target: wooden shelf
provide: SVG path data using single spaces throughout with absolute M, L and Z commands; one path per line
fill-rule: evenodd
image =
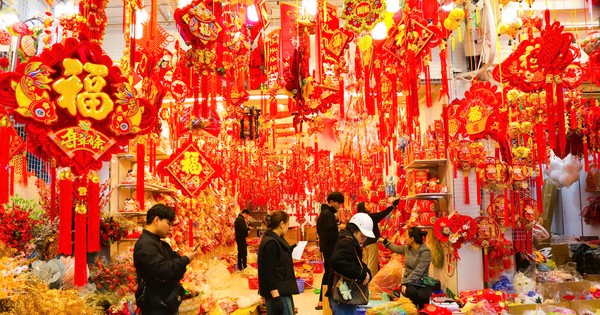
M 124 242 L 126 241 L 128 242 L 132 241 L 136 241 L 140 238 L 138 237 L 136 238 L 120 238 L 122 239 L 118 241 L 120 242 Z
M 120 211 L 118 212 L 120 215 L 129 216 L 142 216 L 148 214 L 145 212 L 130 212 Z
M 150 192 L 168 193 L 172 193 L 176 192 L 176 190 L 165 187 L 160 186 L 156 185 L 146 184 L 144 186 L 144 190 Z M 135 184 L 119 184 L 118 183 L 117 188 L 126 189 L 136 189 L 137 185 Z
M 446 198 L 450 196 L 452 194 L 448 193 L 419 193 L 421 194 L 410 195 L 412 196 L 408 196 L 404 199 L 409 200 L 430 199 L 437 199 Z
M 406 169 L 424 169 L 437 168 L 437 167 L 445 165 L 447 163 L 447 159 L 431 159 L 429 160 L 414 160 L 408 164 L 405 168 Z

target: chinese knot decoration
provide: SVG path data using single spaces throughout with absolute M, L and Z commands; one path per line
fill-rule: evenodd
M 17 67 L 16 71 L 0 75 L 1 95 L 4 105 L 17 122 L 25 124 L 28 150 L 41 158 L 54 159 L 57 166 L 70 168 L 60 174 L 59 241 L 59 253 L 68 255 L 72 254 L 72 233 L 73 209 L 75 209 L 75 285 L 86 284 L 86 251 L 94 252 L 100 250 L 99 233 L 99 181 L 96 175 L 88 171 L 101 169 L 103 161 L 109 161 L 113 153 L 118 153 L 121 146 L 127 145 L 130 139 L 149 130 L 156 120 L 157 112 L 146 100 L 136 98 L 134 89 L 98 44 L 70 38 L 63 44 L 56 44 Z M 56 215 L 56 209 L 52 208 L 50 216 Z
M 383 20 L 385 16 L 385 0 L 379 0 L 370 1 L 364 0 L 346 0 L 344 4 L 344 8 L 342 12 L 342 16 L 346 21 L 346 27 L 347 27 L 357 33 L 360 33 L 364 31 L 370 31 L 374 28 L 376 24 Z
M 193 197 L 197 196 L 200 191 L 205 188 L 213 177 L 219 177 L 221 173 L 220 168 L 216 165 L 209 162 L 195 143 L 189 143 L 172 154 L 170 159 L 162 161 L 158 166 L 159 173 L 164 176 L 168 176 L 177 188 L 187 193 L 187 195 Z
M 445 216 L 437 219 L 434 225 L 433 232 L 435 237 L 442 242 L 447 242 L 454 250 L 455 257 L 458 258 L 458 254 L 457 250 L 461 248 L 463 243 L 472 241 L 477 234 L 478 228 L 477 222 L 469 216 L 455 213 L 451 217 Z

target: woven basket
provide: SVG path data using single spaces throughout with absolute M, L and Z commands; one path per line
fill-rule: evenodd
M 200 311 L 201 305 L 201 295 L 199 295 L 195 297 L 190 299 L 183 300 L 183 301 L 179 308 L 179 315 L 198 315 Z

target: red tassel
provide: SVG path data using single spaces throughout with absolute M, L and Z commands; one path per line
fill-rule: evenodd
M 74 285 L 78 287 L 83 286 L 87 284 L 87 261 L 86 238 L 86 213 L 76 213 L 85 211 L 85 204 L 80 204 L 75 207 L 81 210 L 76 210 L 75 219 L 75 250 L 74 265 L 75 263 L 74 272 Z
M 318 142 L 315 138 L 314 144 L 315 152 L 314 158 L 315 168 L 315 174 L 318 174 L 319 172 L 319 151 Z
M 541 216 L 541 213 L 542 215 L 544 209 L 543 204 L 543 193 L 542 189 L 543 185 L 543 179 L 542 175 L 541 168 L 540 169 L 537 173 L 539 174 L 536 177 L 536 194 L 538 210 Z
M 145 153 L 145 148 L 144 144 L 143 139 L 140 138 L 138 139 L 136 156 L 137 160 L 137 166 L 136 199 L 139 205 L 141 211 L 143 211 L 145 202 L 144 201 L 145 193 L 144 188 L 145 190 L 144 183 L 145 169 L 144 165 Z
M 194 244 L 194 229 L 193 220 L 191 219 L 190 218 L 188 222 L 189 232 L 189 247 L 192 248 L 193 248 Z
M 88 196 L 88 214 L 87 218 L 88 222 L 87 239 L 87 246 L 89 252 L 96 252 L 100 250 L 100 222 L 99 193 L 100 195 L 99 186 L 99 178 L 96 174 L 92 174 L 89 176 L 87 198 Z
M 548 112 L 547 119 L 547 125 L 546 127 L 548 131 L 548 143 L 551 148 L 555 148 L 556 146 L 557 135 L 556 130 L 556 117 L 555 117 L 558 112 L 554 111 L 554 91 L 552 83 L 546 83 L 546 98 L 547 114 Z M 561 111 L 561 117 L 563 114 Z
M 55 219 L 57 215 L 58 212 L 57 207 L 57 183 L 56 168 L 55 161 L 53 158 L 52 160 L 49 164 L 49 168 L 51 184 L 50 199 L 50 212 L 49 214 L 51 219 Z
M 344 99 L 345 95 L 344 84 L 344 79 L 340 77 L 338 82 L 339 84 L 338 91 L 339 95 L 338 95 L 340 107 L 339 112 L 340 118 L 344 118 Z
M 432 103 L 431 86 L 430 71 L 430 67 L 428 66 L 424 66 L 425 78 L 425 87 L 426 107 L 431 108 L 433 104 Z
M 566 152 L 566 128 L 564 114 L 565 113 L 564 96 L 562 84 L 556 84 L 556 109 L 558 128 L 558 143 L 559 149 L 562 154 Z
M 22 166 L 22 176 L 21 180 L 22 184 L 26 187 L 28 187 L 28 169 L 27 158 L 27 154 L 25 151 L 22 155 L 22 160 L 21 158 Z
M 10 138 L 9 134 L 10 122 L 9 117 L 5 115 L 0 118 L 0 206 L 9 202 L 9 173 L 8 175 L 9 170 L 8 167 L 10 159 L 10 154 L 9 150 L 10 146 Z
M 273 118 L 278 115 L 278 107 L 277 101 L 275 97 L 270 97 L 269 100 L 269 107 L 270 105 L 269 115 L 272 119 Z
M 589 154 L 587 140 L 587 136 L 584 136 L 583 144 L 584 158 L 583 160 L 584 164 L 584 168 L 586 172 L 589 172 L 589 165 L 588 160 Z
M 479 173 L 480 172 L 476 171 L 476 190 L 477 204 L 480 205 L 481 205 L 481 186 Z
M 71 173 L 67 171 L 60 174 L 60 199 L 59 216 L 58 239 L 58 253 L 68 255 L 72 255 L 72 221 L 73 219 L 72 215 L 73 207 L 72 199 L 73 197 Z
M 489 281 L 489 272 L 488 255 L 488 251 L 487 247 L 485 248 L 484 249 L 484 283 L 490 282 Z
M 469 172 L 467 171 L 463 171 L 464 192 L 465 200 L 465 204 L 470 204 L 470 200 L 469 181 Z
M 10 197 L 13 197 L 14 195 L 15 190 L 14 186 L 15 180 L 14 171 L 14 167 L 11 165 L 8 166 L 8 171 L 9 193 Z
M 510 218 L 509 219 L 509 214 L 511 210 L 509 208 L 509 193 L 508 188 L 505 188 L 504 191 L 504 221 L 506 226 L 508 226 Z

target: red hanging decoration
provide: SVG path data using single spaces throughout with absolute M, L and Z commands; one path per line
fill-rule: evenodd
M 59 175 L 60 196 L 58 236 L 58 254 L 71 255 L 72 253 L 72 219 L 73 202 L 72 179 L 72 175 L 70 171 L 64 171 Z
M 74 281 L 74 285 L 79 287 L 87 284 L 87 263 L 86 256 L 87 258 L 86 241 L 86 213 L 87 211 L 85 203 L 81 202 L 76 205 L 75 210 L 75 254 Z
M 464 192 L 465 205 L 466 204 L 470 204 L 470 199 L 469 180 L 469 172 L 467 171 L 463 171 Z
M 22 182 L 25 187 L 28 187 L 28 177 L 29 173 L 28 171 L 27 154 L 25 151 L 22 155 L 22 160 L 21 158 L 22 164 Z
M 89 252 L 96 252 L 100 250 L 100 216 L 99 199 L 100 195 L 99 186 L 99 182 L 100 180 L 97 174 L 88 174 L 88 190 L 87 194 L 88 198 L 88 212 L 87 210 L 88 215 L 87 220 L 88 220 L 87 237 L 87 246 Z
M 51 219 L 55 219 L 57 215 L 58 211 L 57 210 L 57 184 L 56 167 L 56 163 L 54 159 L 53 158 L 49 164 L 48 162 L 49 168 L 51 185 L 50 190 L 50 211 L 49 215 Z
M 144 198 L 145 198 L 144 183 L 145 169 L 144 165 L 145 157 L 145 149 L 144 140 L 142 137 L 138 137 L 137 142 L 137 149 L 136 153 L 137 163 L 136 193 L 136 200 L 140 208 L 143 209 L 145 203 Z
M 188 222 L 188 234 L 189 232 L 188 239 L 188 244 L 190 248 L 193 248 L 194 244 L 194 223 L 192 219 L 190 218 Z
M 8 167 L 10 159 L 10 143 L 9 130 L 11 125 L 10 120 L 8 116 L 3 114 L 0 118 L 0 206 L 9 202 L 9 184 Z

